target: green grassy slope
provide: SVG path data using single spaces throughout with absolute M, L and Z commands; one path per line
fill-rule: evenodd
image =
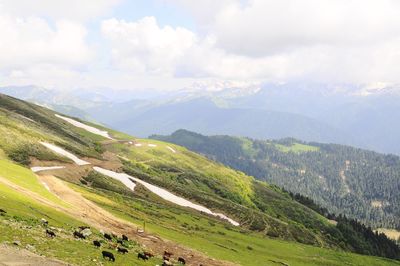
M 271 260 L 276 261 L 287 262 L 291 265 L 340 265 L 344 261 L 358 265 L 366 264 L 377 265 L 397 265 L 395 261 L 351 254 L 338 250 L 351 250 L 351 247 L 341 244 L 340 235 L 332 234 L 336 229 L 327 220 L 310 209 L 296 202 L 278 188 L 256 180 L 238 171 L 233 170 L 177 145 L 153 140 L 137 139 L 121 133 L 108 131 L 115 137 L 129 141 L 109 141 L 70 125 L 55 117 L 52 111 L 5 96 L 0 95 L 0 141 L 1 175 L 9 181 L 40 194 L 54 202 L 58 200 L 43 188 L 32 173 L 20 165 L 29 165 L 32 160 L 63 162 L 68 161 L 42 148 L 38 141 L 48 141 L 63 147 L 79 156 L 97 158 L 100 162 L 107 163 L 108 157 L 101 152 L 113 153 L 119 157 L 122 170 L 144 180 L 167 189 L 175 193 L 216 211 L 221 212 L 241 222 L 242 227 L 234 227 L 228 223 L 188 209 L 178 207 L 159 198 L 139 185 L 133 194 L 128 192 L 122 184 L 98 175 L 84 178 L 86 185 L 76 183 L 71 186 L 96 203 L 112 213 L 124 219 L 140 224 L 146 221 L 148 230 L 168 239 L 204 252 L 217 259 L 224 259 L 239 262 L 243 265 L 274 264 Z M 7 209 L 7 216 L 0 216 L 2 235 L 0 240 L 10 241 L 17 237 L 25 236 L 23 245 L 33 242 L 39 252 L 77 263 L 77 255 L 81 256 L 85 263 L 99 258 L 98 252 L 92 248 L 89 242 L 79 242 L 70 238 L 70 232 L 79 222 L 76 218 L 63 215 L 42 205 L 0 183 L 0 188 L 3 196 L 0 200 L 0 208 Z M 39 220 L 44 214 L 51 223 L 68 233 L 61 239 L 50 240 L 45 238 Z M 129 144 L 130 140 L 143 145 L 139 147 Z M 33 226 L 33 230 L 25 230 L 26 226 Z M 323 249 L 315 246 L 329 248 L 333 249 Z M 61 174 L 60 178 L 68 178 Z M 311 244 L 304 245 L 297 242 Z M 64 239 L 66 244 L 62 245 Z
M 146 230 L 171 240 L 201 251 L 215 258 L 238 262 L 242 265 L 254 266 L 263 265 L 275 265 L 275 263 L 285 263 L 289 265 L 379 265 L 400 265 L 400 263 L 375 257 L 364 256 L 294 243 L 264 237 L 260 234 L 230 226 L 221 222 L 209 220 L 207 216 L 168 204 L 160 200 L 149 201 L 150 196 L 145 189 L 140 189 L 136 199 L 113 192 L 74 185 L 70 185 L 77 191 L 83 194 L 87 199 L 91 200 L 119 217 L 141 225 L 146 221 Z
M 100 157 L 100 148 L 97 142 L 82 134 L 82 130 L 73 127 L 62 120 L 57 118 L 52 111 L 42 107 L 22 101 L 0 94 L 0 148 L 13 160 L 25 165 L 29 165 L 31 156 L 41 160 L 50 160 L 67 161 L 66 159 L 56 155 L 38 143 L 43 140 L 54 143 L 80 156 L 96 157 Z
M 37 179 L 33 172 L 21 166 L 15 164 L 11 162 L 0 158 L 0 177 L 3 177 L 10 181 L 19 186 L 27 189 L 40 195 L 53 202 L 57 204 L 66 206 L 67 205 L 53 194 L 48 191 Z
M 75 229 L 84 224 L 77 219 L 44 205 L 30 197 L 26 196 L 4 184 L 0 181 L 0 208 L 8 212 L 0 217 L 0 243 L 12 243 L 19 240 L 23 249 L 28 245 L 33 246 L 36 253 L 42 254 L 49 257 L 55 257 L 69 263 L 77 265 L 93 265 L 93 260 L 101 261 L 107 265 L 125 265 L 129 261 L 136 261 L 135 252 L 129 255 L 123 256 L 116 254 L 117 262 L 113 264 L 105 262 L 101 257 L 99 250 L 94 247 L 91 243 L 94 239 L 102 239 L 98 231 L 94 230 L 94 234 L 86 240 L 75 240 L 72 236 Z M 62 204 L 58 198 L 51 194 L 40 184 L 35 176 L 27 169 L 15 164 L 0 159 L 0 177 L 3 177 L 48 199 L 56 203 Z M 57 237 L 53 239 L 47 237 L 45 233 L 46 228 L 40 220 L 43 218 L 46 219 L 54 232 L 56 232 Z M 132 249 L 140 250 L 140 246 L 133 244 Z M 136 265 L 149 265 L 138 261 Z M 108 250 L 114 252 L 106 247 L 101 250 Z

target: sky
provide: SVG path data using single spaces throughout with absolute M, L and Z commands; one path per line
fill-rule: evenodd
M 267 82 L 307 82 L 369 84 L 400 84 L 400 1 L 396 0 L 177 0 L 22 0 L 0 0 L 0 85 L 36 85 L 51 88 L 67 89 L 105 87 L 136 90 L 141 89 L 173 90 L 197 86 L 201 88 L 217 84 L 224 86 L 244 86 Z

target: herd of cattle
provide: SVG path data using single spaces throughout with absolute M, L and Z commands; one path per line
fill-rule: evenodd
M 103 233 L 104 240 L 95 240 L 92 242 L 95 247 L 100 248 L 104 242 L 104 241 L 108 242 L 109 246 L 110 247 L 123 255 L 129 252 L 128 248 L 123 247 L 125 241 L 126 242 L 130 240 L 126 235 L 122 235 L 120 238 L 114 234 Z M 73 232 L 73 237 L 77 239 L 85 239 L 89 236 L 84 232 L 91 229 L 87 226 L 81 226 Z M 163 262 L 162 266 L 169 266 L 174 264 L 171 261 L 174 254 L 168 251 L 164 251 L 163 256 Z M 46 228 L 45 232 L 48 237 L 53 238 L 57 237 L 56 233 L 52 229 L 48 227 L 48 221 L 42 219 L 41 221 Z M 154 257 L 154 255 L 150 252 L 145 251 L 137 253 L 137 258 L 146 261 Z M 103 259 L 106 259 L 110 261 L 115 262 L 115 257 L 113 253 L 103 249 L 102 254 Z M 186 265 L 186 260 L 182 257 L 178 257 L 177 261 L 180 264 Z M 8 213 L 4 210 L 0 208 L 0 215 L 2 216 Z M 116 239 L 116 243 L 112 242 Z
M 103 233 L 103 238 L 105 239 L 99 240 L 95 240 L 92 242 L 95 247 L 100 248 L 104 242 L 108 243 L 110 248 L 114 249 L 119 253 L 123 255 L 130 252 L 127 248 L 123 247 L 124 243 L 125 242 L 130 240 L 126 235 L 122 235 L 121 238 L 114 234 Z M 86 239 L 87 237 L 83 232 L 91 228 L 85 226 L 81 226 L 73 232 L 73 237 L 77 239 Z M 162 266 L 169 266 L 174 264 L 171 261 L 174 254 L 168 251 L 164 251 L 163 256 L 163 262 Z M 154 255 L 150 252 L 145 251 L 137 253 L 137 258 L 146 261 L 154 257 Z M 106 259 L 110 261 L 115 262 L 115 257 L 113 253 L 109 251 L 103 250 L 102 255 L 103 259 Z M 48 237 L 53 238 L 57 236 L 55 232 L 48 228 L 47 227 L 45 232 Z M 184 265 L 186 264 L 186 260 L 182 257 L 178 257 L 177 260 L 178 263 Z M 44 220 L 41 221 L 47 226 L 48 222 Z M 113 242 L 116 240 L 116 243 Z

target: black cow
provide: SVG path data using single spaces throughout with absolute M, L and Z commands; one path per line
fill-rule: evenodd
M 6 214 L 8 212 L 4 211 L 6 210 L 0 209 L 0 216 L 2 216 Z
M 75 238 L 86 239 L 86 238 L 81 232 L 75 231 L 74 231 L 73 235 Z
M 180 257 L 178 258 L 178 262 L 184 265 L 186 264 L 186 262 L 184 258 Z
M 122 240 L 127 241 L 129 241 L 129 239 L 126 235 L 122 235 Z
M 128 250 L 125 248 L 121 247 L 117 247 L 117 251 L 120 253 L 124 254 L 128 253 Z
M 118 238 L 117 243 L 123 245 L 123 240 L 119 239 Z
M 108 240 L 112 241 L 112 236 L 109 234 L 105 233 L 104 235 L 104 239 L 105 238 Z
M 106 251 L 102 251 L 102 253 L 103 259 L 107 259 L 106 258 L 110 261 L 111 261 L 115 262 L 115 258 L 113 254 L 113 253 Z
M 48 229 L 46 229 L 46 233 L 49 237 L 53 238 L 56 237 L 56 234 L 52 231 Z
M 143 254 L 149 258 L 155 257 L 153 256 L 155 255 L 149 252 L 145 252 L 147 251 L 143 252 Z
M 96 240 L 94 240 L 93 243 L 93 245 L 97 247 L 101 247 L 101 245 L 100 241 Z
M 145 261 L 149 259 L 146 255 L 142 253 L 138 253 L 138 254 L 137 258 L 140 259 L 144 260 Z

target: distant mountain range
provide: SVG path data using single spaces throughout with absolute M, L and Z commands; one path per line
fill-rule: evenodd
M 94 89 L 88 93 L 81 90 L 73 90 L 66 92 L 45 89 L 34 86 L 0 88 L 0 92 L 37 103 L 67 114 L 85 119 L 102 123 L 138 136 L 145 137 L 152 134 L 169 134 L 181 128 L 207 134 L 225 134 L 263 139 L 292 137 L 306 141 L 346 144 L 386 153 L 400 154 L 400 117 L 400 89 L 395 86 L 384 86 L 380 84 L 364 86 L 313 84 L 298 84 L 266 85 L 258 86 L 252 85 L 248 87 L 228 88 L 217 87 L 208 90 L 204 87 L 181 90 L 173 92 L 145 91 L 125 91 L 106 88 Z

